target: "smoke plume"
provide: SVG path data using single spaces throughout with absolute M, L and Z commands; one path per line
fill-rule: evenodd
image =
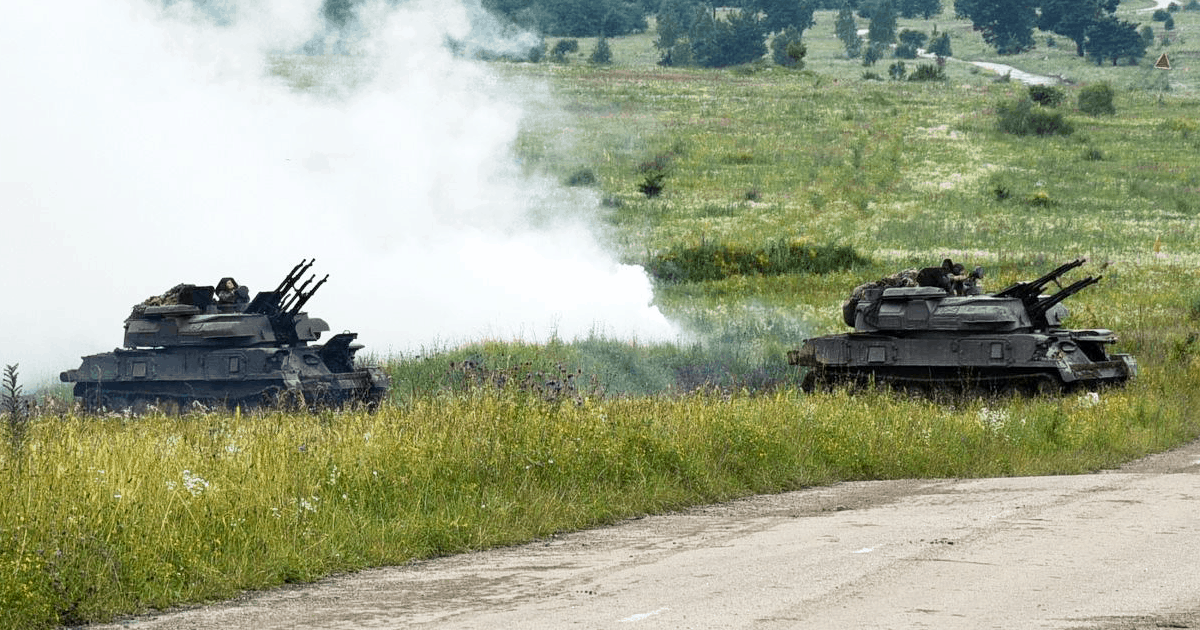
M 118 347 L 130 306 L 181 282 L 210 285 L 228 274 L 255 291 L 273 288 L 300 258 L 317 258 L 314 270 L 332 277 L 306 307 L 336 330 L 356 330 L 369 351 L 384 355 L 486 338 L 567 339 L 594 333 L 647 340 L 673 337 L 673 329 L 651 303 L 652 287 L 640 267 L 619 264 L 600 244 L 591 225 L 596 196 L 523 171 L 512 149 L 533 90 L 507 85 L 495 68 L 451 54 L 447 40 L 496 49 L 530 43 L 487 21 L 476 0 L 365 5 L 347 29 L 330 35 L 317 0 L 273 0 L 162 4 L 148 0 L 82 0 L 70 4 L 21 2 L 1 21 L 0 190 L 5 271 L 0 282 L 0 362 L 21 364 L 23 374 L 46 378 L 78 365 L 80 356 Z M 321 71 L 312 89 L 295 90 L 270 71 L 277 62 Z M 301 57 L 295 52 L 344 49 L 351 54 Z

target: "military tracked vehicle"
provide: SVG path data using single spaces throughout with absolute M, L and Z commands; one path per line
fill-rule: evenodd
M 135 306 L 125 322 L 124 348 L 84 357 L 81 367 L 61 373 L 60 380 L 75 383 L 74 394 L 88 412 L 140 409 L 153 405 L 254 407 L 293 404 L 315 407 L 359 403 L 375 407 L 386 393 L 389 378 L 377 367 L 355 367 L 353 354 L 363 346 L 354 342 L 358 333 L 341 332 L 322 344 L 314 344 L 330 326 L 323 320 L 309 316 L 301 310 L 328 278 L 328 274 L 317 282 L 315 274 L 299 284 L 315 261 L 300 261 L 274 291 L 259 292 L 251 301 L 248 289 L 225 277 L 215 287 L 180 284 Z
M 1013 389 L 1040 392 L 1123 383 L 1137 374 L 1137 362 L 1128 354 L 1109 354 L 1108 349 L 1118 338 L 1108 329 L 1071 330 L 1061 326 L 1068 313 L 1062 301 L 1101 279 L 1089 276 L 1046 296 L 1042 290 L 1067 272 L 1085 263 L 1080 258 L 1029 282 L 1019 282 L 994 294 L 959 295 L 943 286 L 889 286 L 884 280 L 858 289 L 844 307 L 844 317 L 855 332 L 805 339 L 801 348 L 788 352 L 789 364 L 805 367 L 801 385 L 806 390 L 840 384 L 880 383 L 911 390 L 1003 391 Z M 982 276 L 981 268 L 973 276 Z

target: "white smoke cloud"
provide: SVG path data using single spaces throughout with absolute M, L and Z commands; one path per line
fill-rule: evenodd
M 122 342 L 122 323 L 132 305 L 181 281 L 207 285 L 228 274 L 256 290 L 272 288 L 299 259 L 317 257 L 314 270 L 332 277 L 306 308 L 338 330 L 355 329 L 370 351 L 380 354 L 487 337 L 545 340 L 553 333 L 568 339 L 595 331 L 645 340 L 674 337 L 673 328 L 651 304 L 652 288 L 641 268 L 621 265 L 599 245 L 588 220 L 597 203 L 593 194 L 522 173 L 512 153 L 528 95 L 507 85 L 489 66 L 453 56 L 444 45 L 447 37 L 463 40 L 505 33 L 500 27 L 484 27 L 477 3 L 431 2 L 367 6 L 358 17 L 353 56 L 321 58 L 322 67 L 342 69 L 344 88 L 296 93 L 268 72 L 272 52 L 296 50 L 324 29 L 319 0 L 207 3 L 203 12 L 184 1 L 165 8 L 149 0 L 82 0 L 70 4 L 19 2 L 0 25 L 0 198 L 4 272 L 0 277 L 0 362 L 21 364 L 23 374 L 45 378 L 78 365 L 80 355 L 108 351 Z

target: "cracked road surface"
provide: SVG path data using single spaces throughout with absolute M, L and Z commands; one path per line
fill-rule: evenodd
M 169 630 L 229 629 L 490 628 L 672 628 L 1036 628 L 1097 629 L 1200 628 L 1200 441 L 1111 470 L 1089 475 L 957 480 L 918 480 L 855 482 L 747 499 L 639 519 L 517 546 L 454 556 L 335 577 L 317 583 L 248 594 L 233 601 L 123 621 L 106 627 Z

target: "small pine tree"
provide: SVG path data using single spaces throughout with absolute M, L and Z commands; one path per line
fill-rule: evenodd
M 896 40 L 896 14 L 891 0 L 881 0 L 872 12 L 869 24 L 868 40 L 873 45 L 878 44 L 889 45 Z
M 877 43 L 871 43 L 867 45 L 866 50 L 863 55 L 863 66 L 873 66 L 877 61 L 883 57 L 883 50 L 886 45 Z
M 772 58 L 775 63 L 779 65 L 796 69 L 802 69 L 804 65 L 803 59 L 806 54 L 807 50 L 801 39 L 801 31 L 795 27 L 789 27 L 774 37 L 771 44 Z
M 594 64 L 603 65 L 612 63 L 612 53 L 611 48 L 605 37 L 600 37 L 594 49 L 589 58 L 590 63 Z
M 949 34 L 944 32 L 931 40 L 928 51 L 938 57 L 947 58 L 952 56 L 951 44 Z

